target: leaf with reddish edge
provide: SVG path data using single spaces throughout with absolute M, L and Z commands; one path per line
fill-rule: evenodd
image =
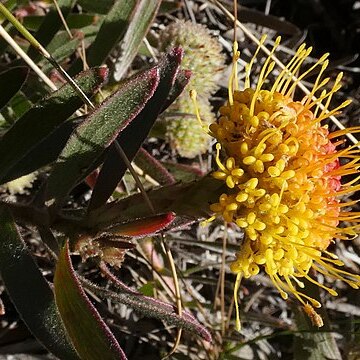
M 53 134 L 59 126 L 64 124 L 67 119 L 80 107 L 82 106 L 83 102 L 68 83 L 59 89 L 37 103 L 22 116 L 5 134 L 0 140 L 0 167 L 1 171 L 0 178 L 0 183 L 6 182 L 11 180 L 18 174 L 22 174 L 22 165 L 25 158 L 39 147 L 45 139 Z M 88 70 L 79 74 L 75 79 L 78 84 L 88 96 L 91 96 L 96 90 L 105 80 L 108 74 L 108 70 L 103 67 Z M 42 157 L 48 157 L 45 153 Z M 41 156 L 41 153 L 37 155 Z
M 147 194 L 151 202 L 156 205 L 156 211 L 163 213 L 173 211 L 178 216 L 186 216 L 189 218 L 198 219 L 202 217 L 208 217 L 210 212 L 209 208 L 209 204 L 218 201 L 219 196 L 224 192 L 223 184 L 209 175 L 199 180 L 184 184 L 180 183 L 174 184 L 149 191 Z M 143 201 L 142 194 L 136 194 L 117 201 L 108 203 L 90 213 L 84 218 L 78 221 L 72 221 L 70 226 L 74 227 L 79 226 L 90 228 L 101 228 L 115 222 L 123 222 L 128 221 L 134 218 L 150 216 L 152 215 L 149 209 L 144 205 Z
M 156 159 L 144 149 L 140 148 L 134 160 L 137 166 L 139 166 L 144 172 L 146 174 L 150 176 L 162 185 L 166 185 L 176 183 L 175 179 L 169 172 L 162 164 L 161 162 Z
M 113 334 L 103 320 L 96 309 L 89 300 L 74 270 L 70 259 L 68 242 L 67 241 L 60 254 L 56 268 L 54 280 L 54 284 L 55 298 L 58 309 L 70 339 L 81 359 L 92 360 L 105 360 L 126 359 L 125 355 Z
M 196 180 L 204 176 L 206 173 L 199 168 L 199 167 L 187 165 L 185 164 L 174 163 L 163 161 L 162 160 L 161 165 L 167 169 L 177 181 L 182 181 L 180 182 L 187 183 Z
M 22 239 L 14 222 L 11 213 L 5 207 L 0 206 L 0 273 L 6 289 L 20 316 L 31 332 L 39 341 L 43 346 L 60 359 L 67 360 L 74 360 L 79 359 L 68 339 L 62 322 L 57 311 L 53 293 L 47 281 L 42 274 Z
M 167 109 L 176 99 L 183 91 L 187 85 L 191 77 L 192 73 L 190 70 L 186 70 L 182 69 L 176 74 L 176 78 L 174 83 L 166 100 L 161 110 L 161 113 Z
M 202 325 L 195 318 L 189 311 L 183 310 L 181 318 L 177 313 L 175 305 L 173 305 L 151 297 L 142 295 L 141 293 L 130 288 L 121 282 L 109 269 L 104 263 L 100 263 L 100 268 L 103 273 L 120 292 L 121 293 L 116 293 L 110 290 L 103 290 L 103 295 L 113 300 L 114 301 L 123 303 L 146 316 L 158 318 L 167 323 L 184 328 L 200 336 L 206 341 L 211 342 L 212 338 L 210 332 Z
M 173 223 L 176 228 L 180 226 L 185 225 L 171 212 L 163 214 L 158 214 L 142 218 L 132 219 L 126 222 L 118 223 L 102 224 L 102 228 L 93 228 L 89 229 L 89 235 L 84 228 L 78 230 L 80 232 L 70 238 L 70 248 L 78 250 L 83 246 L 84 242 L 88 242 L 90 238 L 99 242 L 101 246 L 116 247 L 123 249 L 129 249 L 135 246 L 131 243 L 123 242 L 122 239 L 129 241 L 145 237 L 154 235 L 160 231 L 170 231 L 173 227 Z M 74 226 L 71 230 L 74 231 Z M 188 224 L 189 220 L 185 223 Z
M 152 235 L 166 228 L 173 222 L 175 218 L 175 214 L 171 212 L 168 213 L 156 215 L 131 221 L 125 223 L 113 224 L 109 227 L 103 230 L 118 236 L 133 237 L 138 238 Z
M 138 116 L 125 128 L 119 134 L 117 140 L 130 161 L 132 161 L 148 134 L 162 108 L 165 101 L 175 81 L 183 55 L 183 51 L 179 48 L 174 48 L 160 60 L 158 66 L 160 73 L 160 81 L 155 93 Z M 97 208 L 106 203 L 106 202 L 113 192 L 126 171 L 127 167 L 120 157 L 114 145 L 109 150 L 96 182 L 92 195 L 88 209 L 89 212 Z
M 61 205 L 67 195 L 75 185 L 84 179 L 91 172 L 106 148 L 113 142 L 118 134 L 127 127 L 129 127 L 132 121 L 144 107 L 147 102 L 153 95 L 159 83 L 159 71 L 157 67 L 151 69 L 140 73 L 128 80 L 123 82 L 121 86 L 117 92 L 105 100 L 98 108 L 93 111 L 81 125 L 77 127 L 71 136 L 60 155 L 48 180 L 47 189 L 47 200 L 53 199 L 57 206 Z

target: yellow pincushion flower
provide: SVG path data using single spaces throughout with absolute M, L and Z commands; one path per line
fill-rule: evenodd
M 337 295 L 336 291 L 321 284 L 308 274 L 311 268 L 324 275 L 344 281 L 354 288 L 360 287 L 360 276 L 342 270 L 343 262 L 326 250 L 334 239 L 346 239 L 355 235 L 359 227 L 360 213 L 342 210 L 353 203 L 340 202 L 342 196 L 360 189 L 360 185 L 356 183 L 359 178 L 347 183 L 340 182 L 343 175 L 356 174 L 360 165 L 360 152 L 358 144 L 346 147 L 343 140 L 332 140 L 351 132 L 360 132 L 359 127 L 342 130 L 330 134 L 323 120 L 336 113 L 350 102 L 346 101 L 334 109 L 329 108 L 332 96 L 340 87 L 341 73 L 330 90 L 324 89 L 330 78 L 322 78 L 328 63 L 326 54 L 309 69 L 293 80 L 312 49 L 302 45 L 288 64 L 271 84 L 268 79 L 276 64 L 271 58 L 280 41 L 279 37 L 263 66 L 256 84 L 250 88 L 250 74 L 252 65 L 259 49 L 265 41 L 265 37 L 260 40 L 259 48 L 246 69 L 245 88 L 238 91 L 236 75 L 236 62 L 239 55 L 235 42 L 234 49 L 234 67 L 229 86 L 229 100 L 220 110 L 220 118 L 210 126 L 210 134 L 218 140 L 216 160 L 219 169 L 211 175 L 226 184 L 227 191 L 209 208 L 215 213 L 214 217 L 220 216 L 227 222 L 236 223 L 244 232 L 245 236 L 235 260 L 231 265 L 231 270 L 237 274 L 236 293 L 242 278 L 248 278 L 264 270 L 283 298 L 287 299 L 289 293 L 294 295 L 303 305 L 306 312 L 319 327 L 323 324 L 313 308 L 321 304 L 301 291 L 304 285 L 301 279 L 306 279 L 323 288 L 333 295 Z M 299 82 L 313 69 L 318 69 L 318 76 L 310 93 L 298 101 L 292 97 Z M 237 326 L 240 327 L 237 311 Z

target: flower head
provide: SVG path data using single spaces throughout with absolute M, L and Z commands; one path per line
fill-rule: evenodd
M 320 303 L 300 290 L 305 286 L 301 279 L 306 279 L 323 288 L 333 295 L 337 295 L 335 290 L 320 283 L 308 274 L 311 268 L 324 275 L 344 281 L 354 288 L 360 287 L 360 276 L 347 272 L 340 268 L 345 264 L 326 249 L 334 239 L 348 239 L 355 235 L 359 229 L 360 213 L 343 210 L 355 202 L 341 202 L 341 197 L 359 189 L 358 177 L 347 183 L 342 182 L 342 175 L 357 174 L 360 167 L 360 145 L 344 146 L 344 139 L 335 140 L 348 133 L 360 131 L 359 127 L 330 133 L 322 121 L 346 106 L 348 101 L 333 109 L 329 108 L 332 95 L 340 88 L 341 73 L 329 90 L 325 86 L 330 79 L 322 76 L 328 64 L 327 53 L 306 71 L 295 77 L 311 50 L 303 44 L 272 84 L 268 80 L 275 66 L 272 56 L 280 42 L 279 37 L 264 63 L 255 85 L 250 87 L 250 72 L 257 53 L 266 39 L 262 38 L 257 52 L 246 68 L 245 88 L 239 91 L 236 76 L 236 62 L 239 54 L 234 44 L 234 69 L 229 85 L 229 100 L 220 110 L 220 118 L 210 125 L 210 134 L 218 140 L 216 162 L 219 168 L 211 176 L 225 183 L 227 190 L 210 208 L 216 216 L 220 216 L 227 222 L 236 223 L 244 232 L 244 240 L 230 268 L 237 275 L 236 291 L 242 278 L 248 278 L 264 270 L 285 300 L 292 293 L 303 305 L 306 313 L 317 319 L 316 324 L 321 326 L 321 322 L 313 307 L 320 307 Z M 306 75 L 315 70 L 319 72 L 311 92 L 297 101 L 293 97 L 296 87 Z

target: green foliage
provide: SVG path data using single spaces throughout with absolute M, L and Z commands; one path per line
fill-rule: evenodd
M 70 339 L 81 359 L 95 360 L 100 359 L 112 360 L 119 359 L 126 359 L 125 355 L 119 345 L 116 339 L 95 308 L 88 299 L 73 268 L 71 262 L 68 243 L 67 242 L 61 251 L 55 272 L 54 285 L 56 304 Z
M 120 46 L 122 51 L 117 58 L 117 71 L 110 70 L 111 80 L 115 75 L 122 78 L 130 66 L 160 7 L 160 2 L 147 0 L 94 2 L 83 0 L 58 0 L 58 4 L 72 35 L 62 29 L 63 24 L 54 6 L 49 5 L 45 16 L 35 3 L 36 16 L 23 4 L 6 3 L 11 11 L 19 10 L 24 24 L 34 31 L 35 38 L 1 5 L 0 10 L 15 29 L 41 51 L 38 41 L 45 47 L 44 58 L 31 47 L 26 51 L 32 60 L 32 67 L 38 65 L 43 78 L 46 73 L 59 89 L 49 94 L 48 89 L 34 74 L 28 75 L 28 69 L 7 62 L 7 71 L 0 73 L 0 182 L 3 192 L 10 188 L 6 183 L 13 181 L 11 191 L 13 202 L 0 200 L 0 272 L 7 291 L 20 315 L 33 335 L 51 352 L 60 359 L 126 359 L 125 355 L 115 337 L 85 293 L 86 289 L 131 307 L 143 314 L 188 330 L 210 341 L 212 335 L 186 310 L 180 316 L 174 306 L 123 287 L 120 281 L 107 270 L 106 263 L 119 268 L 127 251 L 135 246 L 131 241 L 171 230 L 203 215 L 208 210 L 192 206 L 199 197 L 207 197 L 204 185 L 219 192 L 218 183 L 208 178 L 193 183 L 175 184 L 175 179 L 161 163 L 141 148 L 159 114 L 171 105 L 189 81 L 190 73 L 180 69 L 182 49 L 171 49 L 152 67 L 146 67 L 129 78 L 116 85 L 116 92 L 92 109 L 90 100 L 110 77 L 105 65 L 115 49 Z M 150 211 L 142 196 L 125 196 L 121 201 L 106 203 L 123 177 L 133 158 L 146 169 L 165 186 L 147 195 L 156 206 L 156 211 Z M 31 236 L 49 249 L 50 261 L 55 269 L 53 291 L 20 235 L 18 224 L 31 225 Z M 89 258 L 105 272 L 116 289 L 109 292 L 79 276 L 70 256 L 74 252 L 79 254 L 84 262 Z M 85 182 L 94 188 L 91 200 L 85 203 L 79 202 L 72 197 L 77 186 Z M 78 88 L 71 83 L 65 83 L 53 69 L 53 64 L 64 75 L 61 66 L 76 75 L 73 79 Z M 31 192 L 32 198 L 26 198 L 29 185 L 24 182 L 28 177 L 32 182 L 36 176 L 37 180 Z M 86 46 L 86 63 L 91 68 L 78 74 L 85 66 L 82 46 Z M 18 194 L 22 194 L 27 201 L 21 202 Z M 8 46 L 9 55 L 16 56 L 12 49 Z M 177 194 L 183 189 L 181 200 Z M 95 170 L 101 166 L 98 177 Z M 79 88 L 85 95 L 79 96 Z M 18 178 L 27 175 L 22 182 Z
M 58 90 L 40 101 L 22 116 L 5 134 L 1 139 L 0 144 L 0 151 L 3 155 L 0 159 L 0 166 L 1 170 L 0 183 L 6 182 L 35 170 L 39 167 L 45 165 L 49 162 L 54 160 L 54 156 L 49 156 L 49 153 L 43 153 L 42 149 L 37 149 L 41 144 L 82 105 L 82 101 L 68 83 Z M 83 89 L 88 95 L 92 94 L 106 79 L 107 70 L 103 68 L 96 68 L 78 75 L 76 80 Z M 28 163 L 31 158 L 35 158 L 35 164 Z M 56 157 L 59 153 L 49 150 Z M 65 139 L 58 138 L 62 145 Z
M 61 204 L 66 196 L 75 185 L 86 177 L 95 167 L 96 161 L 116 137 L 119 132 L 129 124 L 145 105 L 147 101 L 153 94 L 159 82 L 159 75 L 157 69 L 155 68 L 127 81 L 123 82 L 119 90 L 112 96 L 107 99 L 85 119 L 83 123 L 77 127 L 76 131 L 72 134 L 60 155 L 49 178 L 47 192 L 47 199 L 54 199 L 56 203 Z
M 21 237 L 9 211 L 3 207 L 0 207 L 0 229 L 1 235 L 0 258 L 0 272 L 6 288 L 22 318 L 34 335 L 47 349 L 60 358 L 72 360 L 78 359 L 71 345 L 68 343 L 66 334 L 56 308 L 53 293 L 48 283 L 42 274 L 35 262 Z

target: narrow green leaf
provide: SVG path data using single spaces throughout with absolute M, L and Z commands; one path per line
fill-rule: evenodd
M 82 37 L 79 33 L 75 33 L 72 39 L 69 38 L 69 34 L 65 31 L 61 31 L 55 36 L 47 47 L 47 49 L 54 59 L 58 62 L 60 62 L 75 52 L 81 41 Z M 53 65 L 49 63 L 46 59 L 44 59 L 42 69 L 42 71 L 46 73 L 53 69 Z
M 24 67 L 16 67 L 0 73 L 0 110 L 10 101 L 21 88 L 25 81 L 27 77 L 28 73 L 28 69 Z
M 81 6 L 83 10 L 90 13 L 99 14 L 107 14 L 110 10 L 111 8 L 114 4 L 116 0 L 104 0 L 100 1 L 88 0 L 78 0 L 77 3 Z
M 76 13 L 71 13 L 67 18 L 67 23 L 70 29 L 81 29 L 83 28 L 103 21 L 103 16 L 99 16 L 99 14 L 98 13 L 92 14 L 84 13 L 80 14 Z M 100 24 L 99 27 L 100 29 Z
M 160 60 L 158 65 L 160 73 L 160 82 L 153 97 L 149 101 L 141 112 L 119 135 L 117 140 L 130 161 L 132 161 L 151 129 L 174 83 L 182 58 L 182 50 L 176 48 L 167 54 Z M 122 178 L 127 168 L 126 164 L 121 160 L 114 145 L 109 150 L 101 170 L 97 179 L 89 206 L 89 211 L 103 205 L 109 198 L 119 182 Z
M 74 270 L 70 259 L 68 241 L 62 250 L 59 257 L 55 273 L 54 282 L 55 297 L 57 306 L 66 329 L 73 344 L 81 359 L 92 360 L 107 360 L 126 359 L 126 357 L 114 336 L 86 295 Z
M 34 32 L 38 31 L 44 19 L 44 16 L 38 15 L 27 15 L 29 16 L 25 16 L 22 20 L 22 23 L 27 30 Z
M 217 201 L 219 197 L 224 191 L 222 183 L 208 175 L 200 180 L 184 184 L 174 184 L 149 191 L 148 196 L 150 200 L 155 206 L 155 210 L 159 213 L 174 212 L 178 216 L 185 216 L 189 218 L 197 219 L 209 216 L 209 208 L 208 204 Z M 89 213 L 87 217 L 79 221 L 79 225 L 93 228 L 100 228 L 108 226 L 111 223 L 119 223 L 136 218 L 150 216 L 150 210 L 144 204 L 142 194 L 135 194 L 135 195 L 116 201 L 108 203 L 97 209 Z
M 3 179 L 4 183 L 10 181 L 35 171 L 46 165 L 55 161 L 64 147 L 74 129 L 79 123 L 79 119 L 72 119 L 64 122 L 57 127 L 49 134 L 40 141 L 23 156 L 14 167 L 11 168 Z
M 176 182 L 174 177 L 172 175 L 161 162 L 156 159 L 149 153 L 144 149 L 140 148 L 136 156 L 135 161 L 136 165 L 140 167 L 144 172 L 146 174 L 150 176 L 157 181 L 162 185 L 166 185 L 171 184 Z
M 28 111 L 29 111 L 33 104 L 29 98 L 27 96 L 21 89 L 19 92 L 15 94 L 5 107 L 3 108 L 3 112 L 2 112 L 5 118 L 7 119 L 8 123 L 12 124 L 14 123 L 20 118 Z
M 330 360 L 341 360 L 342 358 L 332 333 L 327 331 L 323 331 L 314 327 L 308 320 L 305 314 L 299 309 L 296 314 L 296 322 L 300 331 L 294 335 L 294 360 L 321 360 L 325 359 Z
M 122 283 L 115 275 L 113 275 L 106 265 L 103 262 L 100 266 L 100 268 L 103 273 L 119 291 L 115 292 L 107 289 L 100 288 L 95 285 L 87 283 L 90 287 L 95 287 L 96 293 L 105 298 L 113 301 L 122 303 L 130 307 L 139 312 L 144 316 L 156 318 L 161 320 L 168 324 L 171 324 L 185 329 L 201 337 L 210 343 L 212 339 L 210 332 L 201 324 L 197 320 L 189 311 L 183 309 L 181 317 L 177 314 L 176 307 L 173 305 L 157 299 L 147 296 L 145 296 Z
M 203 171 L 200 169 L 196 167 L 184 164 L 165 162 L 164 161 L 160 163 L 172 174 L 172 176 L 177 180 L 175 181 L 180 181 L 184 183 L 187 183 L 198 179 L 205 175 Z
M 276 30 L 279 33 L 289 35 L 296 35 L 301 33 L 301 30 L 297 26 L 290 22 L 286 21 L 282 18 L 276 17 L 270 14 L 264 14 L 263 12 L 252 9 L 242 7 L 238 11 L 238 20 L 245 23 L 251 23 L 257 25 L 263 26 L 267 28 Z
M 182 4 L 179 2 L 167 1 L 163 0 L 159 9 L 159 15 L 163 15 L 171 13 L 180 9 L 181 9 Z
M 61 320 L 56 309 L 53 293 L 48 283 L 37 266 L 20 236 L 10 213 L 4 208 L 0 206 L 0 271 L 2 279 L 9 294 L 22 319 L 33 334 L 47 349 L 60 359 L 67 360 L 79 359 L 78 358 L 71 344 L 69 343 Z
M 55 7 L 51 11 L 44 16 L 44 20 L 37 31 L 34 36 L 41 45 L 45 47 L 48 45 L 58 31 L 63 25 L 62 21 Z M 70 12 L 72 8 L 75 3 L 75 0 L 57 0 L 58 5 L 62 13 L 65 18 Z M 30 47 L 28 53 L 28 54 L 34 61 L 38 61 L 42 56 L 34 48 Z
M 104 63 L 104 62 L 114 47 L 121 42 L 128 28 L 136 8 L 135 5 L 140 0 L 117 0 L 111 8 L 102 24 L 94 42 L 91 45 L 87 51 L 86 59 L 89 66 L 98 66 Z M 77 60 L 69 70 L 69 74 L 75 74 L 82 69 L 82 63 L 80 59 Z M 152 2 L 157 3 L 157 0 Z M 94 0 L 92 3 L 95 4 Z
M 161 112 L 165 111 L 176 99 L 183 91 L 188 83 L 191 77 L 191 71 L 189 70 L 184 70 L 182 69 L 177 73 L 175 81 L 166 100 L 162 109 L 161 108 Z
M 137 3 L 134 14 L 130 22 L 122 42 L 121 47 L 122 51 L 115 65 L 115 72 L 114 76 L 116 80 L 120 80 L 127 70 L 137 53 L 139 48 L 149 29 L 158 11 L 161 1 L 147 0 L 138 0 Z
M 2 138 L 0 141 L 0 153 L 2 154 L 0 158 L 0 183 L 3 183 L 5 178 L 9 179 L 8 173 L 14 170 L 17 166 L 39 143 L 78 109 L 82 105 L 82 101 L 74 91 L 70 85 L 66 84 L 46 98 L 42 100 L 24 114 Z M 79 74 L 75 79 L 86 94 L 91 95 L 104 81 L 107 75 L 107 70 L 104 68 L 95 68 Z
M 126 127 L 136 115 L 140 112 L 154 92 L 159 82 L 159 73 L 157 68 L 153 68 L 138 75 L 123 83 L 121 87 L 115 94 L 108 98 L 95 110 L 86 119 L 73 133 L 57 161 L 48 181 L 48 186 L 47 199 L 54 199 L 57 204 L 61 203 L 65 197 L 75 185 L 86 177 L 93 169 L 93 164 L 95 164 L 104 151 L 116 137 L 120 131 Z

